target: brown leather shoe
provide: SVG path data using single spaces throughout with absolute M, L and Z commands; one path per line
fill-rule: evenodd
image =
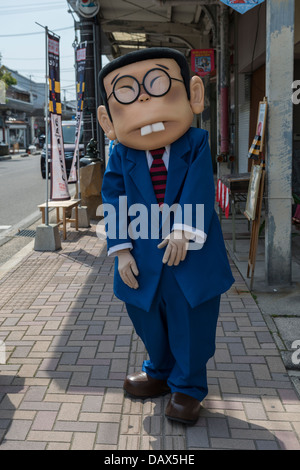
M 192 425 L 196 423 L 198 419 L 201 406 L 201 402 L 193 397 L 179 392 L 176 392 L 172 394 L 165 411 L 165 416 L 170 419 L 176 421 L 180 422 L 185 424 Z
M 167 384 L 167 380 L 160 380 L 153 378 L 146 373 L 142 371 L 127 376 L 124 382 L 123 388 L 127 393 L 128 395 L 139 398 L 152 398 L 170 393 L 170 389 Z

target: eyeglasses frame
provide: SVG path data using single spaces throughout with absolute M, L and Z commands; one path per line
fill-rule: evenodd
M 171 77 L 167 71 L 161 69 L 161 68 L 156 67 L 147 71 L 143 78 L 143 79 L 142 83 L 139 83 L 137 79 L 133 76 L 129 75 L 124 75 L 118 78 L 115 82 L 113 86 L 113 90 L 107 98 L 107 102 L 113 94 L 115 98 L 120 104 L 127 105 L 134 103 L 138 98 L 140 95 L 141 91 L 141 87 L 142 85 L 144 89 L 147 94 L 153 97 L 160 97 L 164 96 L 168 93 L 170 89 L 172 84 L 172 80 L 178 81 L 184 83 L 184 81 L 180 79 L 172 77 Z M 160 95 L 156 95 L 148 91 L 148 90 L 145 86 L 145 80 L 148 74 L 156 70 L 160 70 L 158 71 L 162 72 L 168 76 L 169 80 L 169 86 L 167 90 L 162 94 Z M 120 80 L 126 77 L 133 79 L 138 85 L 138 91 L 137 95 L 134 100 L 125 103 L 119 100 L 116 95 L 115 92 L 115 88 L 119 80 Z

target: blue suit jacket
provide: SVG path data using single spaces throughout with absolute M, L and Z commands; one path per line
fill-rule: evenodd
M 192 220 L 195 221 L 195 206 L 200 204 L 204 204 L 204 225 L 201 229 L 208 235 L 202 249 L 188 251 L 186 259 L 177 266 L 172 266 L 177 282 L 192 308 L 228 290 L 234 281 L 229 264 L 219 221 L 214 208 L 215 192 L 211 156 L 208 141 L 208 132 L 201 129 L 190 128 L 183 136 L 171 145 L 165 200 L 166 205 L 178 204 L 183 208 L 187 203 L 192 210 Z M 148 236 L 152 225 L 158 221 L 157 211 L 151 213 L 151 205 L 157 205 L 146 157 L 145 152 L 128 148 L 119 143 L 114 149 L 109 161 L 103 178 L 102 191 L 103 203 L 114 209 L 117 221 L 116 237 L 107 232 L 107 241 L 108 249 L 123 243 L 132 242 L 133 248 L 131 252 L 136 261 L 139 271 L 138 282 L 140 287 L 136 290 L 128 287 L 121 279 L 118 272 L 118 264 L 116 256 L 114 283 L 114 292 L 117 297 L 128 303 L 149 311 L 158 285 L 163 265 L 162 260 L 165 249 L 158 249 L 157 245 L 162 241 L 161 234 L 162 221 L 161 220 L 159 238 L 148 237 L 132 239 L 124 228 L 131 224 L 137 225 L 141 213 L 135 213 L 137 203 L 143 204 L 144 210 L 143 227 L 148 224 Z M 125 209 L 119 206 L 120 196 L 126 196 L 130 216 Z

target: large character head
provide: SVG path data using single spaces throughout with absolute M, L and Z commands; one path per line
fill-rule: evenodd
M 183 54 L 175 50 L 166 48 L 150 48 L 129 53 L 114 60 L 108 64 L 100 71 L 99 76 L 100 89 L 104 104 L 98 108 L 98 115 L 99 123 L 109 139 L 118 141 L 130 148 L 141 150 L 149 150 L 165 146 L 174 142 L 188 130 L 192 123 L 194 115 L 202 112 L 204 107 L 204 87 L 200 77 L 194 76 L 190 79 L 188 64 Z

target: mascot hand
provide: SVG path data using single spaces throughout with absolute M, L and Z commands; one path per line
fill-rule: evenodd
M 185 259 L 187 253 L 189 241 L 191 238 L 188 233 L 181 230 L 175 230 L 165 238 L 158 246 L 160 249 L 167 246 L 163 258 L 162 263 L 168 263 L 168 266 L 177 265 Z
M 118 260 L 118 270 L 121 278 L 123 282 L 131 288 L 136 289 L 140 286 L 139 285 L 135 277 L 138 276 L 139 272 L 134 258 L 130 253 L 129 249 L 125 249 L 117 252 Z

